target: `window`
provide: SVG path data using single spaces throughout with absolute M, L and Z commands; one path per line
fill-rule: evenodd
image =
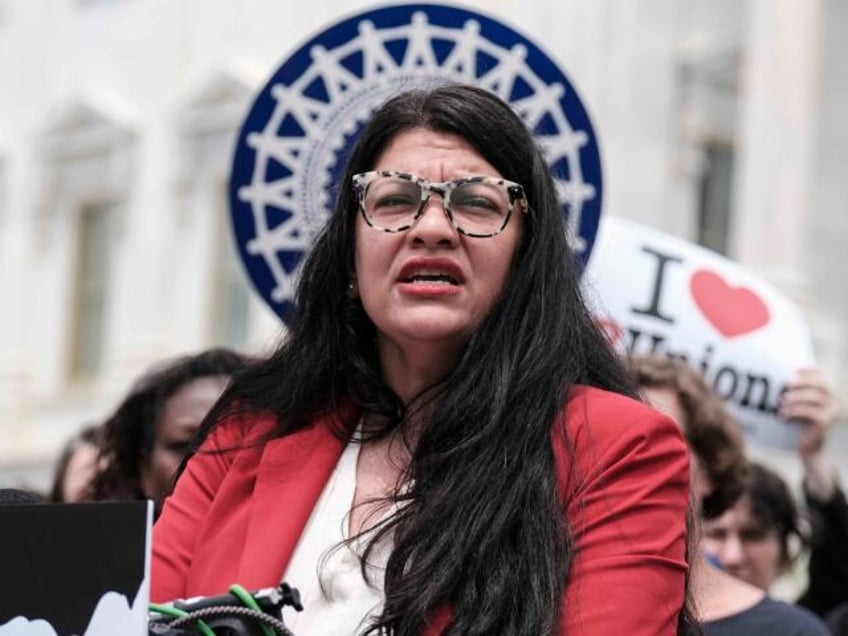
M 732 144 L 711 143 L 704 146 L 705 167 L 701 177 L 698 207 L 698 243 L 721 254 L 727 254 L 728 242 L 728 232 L 730 220 L 731 190 L 733 173 L 734 153 Z
M 77 248 L 71 329 L 69 374 L 72 381 L 84 381 L 95 378 L 101 370 L 103 361 L 106 311 L 111 260 L 111 229 L 114 213 L 112 204 L 100 203 L 84 205 L 79 209 Z
M 246 345 L 249 334 L 250 283 L 236 250 L 235 242 L 230 224 L 225 186 L 220 186 L 216 192 L 215 217 L 217 221 L 217 244 L 214 270 L 212 319 L 213 329 L 213 341 L 218 344 L 241 349 Z

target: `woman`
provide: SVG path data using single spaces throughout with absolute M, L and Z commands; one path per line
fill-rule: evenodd
M 733 507 L 704 526 L 704 546 L 727 572 L 764 590 L 768 590 L 772 585 L 791 565 L 807 542 L 807 537 L 801 529 L 800 513 L 788 486 L 780 476 L 766 467 L 753 463 L 751 479 L 747 489 Z
M 95 500 L 118 499 L 153 499 L 158 511 L 180 463 L 190 448 L 189 444 L 206 415 L 220 396 L 233 374 L 245 365 L 246 358 L 226 349 L 212 349 L 198 354 L 185 356 L 157 366 L 137 381 L 102 428 L 101 466 L 94 480 L 93 491 Z
M 232 385 L 207 421 L 205 442 L 187 464 L 155 530 L 152 582 L 153 600 L 219 592 L 235 581 L 249 588 L 276 585 L 283 578 L 301 591 L 305 612 L 286 619 L 294 633 L 497 634 L 674 634 L 684 599 L 688 464 L 681 434 L 671 421 L 632 399 L 632 384 L 585 309 L 548 168 L 529 131 L 507 105 L 485 91 L 464 85 L 401 93 L 376 112 L 355 144 L 341 183 L 335 212 L 309 255 L 298 289 L 296 318 L 286 341 L 269 360 L 254 367 Z
M 726 514 L 745 493 L 749 483 L 751 467 L 744 454 L 743 440 L 738 426 L 720 399 L 699 374 L 691 369 L 682 361 L 659 356 L 638 356 L 631 359 L 630 365 L 649 402 L 668 414 L 680 424 L 692 451 L 693 471 L 693 491 L 700 516 L 707 525 Z M 802 609 L 772 599 L 762 590 L 729 574 L 710 561 L 702 540 L 693 563 L 691 580 L 697 616 L 702 622 L 706 636 L 827 636 L 826 628 L 814 615 Z

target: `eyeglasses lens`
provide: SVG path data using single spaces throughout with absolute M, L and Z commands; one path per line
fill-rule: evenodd
M 504 186 L 485 182 L 469 182 L 447 188 L 446 203 L 457 227 L 468 233 L 485 234 L 500 231 L 509 213 L 510 204 L 509 195 Z M 392 231 L 400 231 L 412 226 L 424 200 L 434 193 L 427 188 L 426 194 L 422 192 L 422 185 L 403 178 L 380 176 L 367 186 L 364 202 L 365 213 L 374 225 Z

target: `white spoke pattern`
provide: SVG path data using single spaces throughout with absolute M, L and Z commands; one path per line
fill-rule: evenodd
M 330 214 L 335 196 L 332 172 L 339 162 L 339 154 L 377 106 L 406 87 L 452 81 L 477 84 L 508 101 L 519 84 L 525 96 L 511 103 L 532 130 L 545 120 L 547 133 L 536 136 L 549 164 L 567 164 L 567 178 L 554 175 L 561 204 L 567 209 L 569 235 L 578 254 L 587 250 L 587 242 L 578 234 L 584 204 L 598 196 L 595 186 L 584 181 L 580 158 L 591 131 L 573 129 L 560 104 L 567 87 L 560 83 L 546 83 L 527 62 L 527 47 L 518 44 L 506 47 L 481 36 L 481 23 L 470 14 L 461 29 L 433 24 L 425 11 L 415 11 L 407 24 L 380 29 L 369 19 L 360 20 L 355 36 L 332 48 L 316 44 L 309 49 L 310 65 L 288 85 L 277 83 L 269 90 L 274 105 L 262 129 L 246 133 L 245 143 L 255 154 L 251 181 L 236 188 L 238 201 L 250 207 L 256 235 L 246 243 L 246 253 L 263 258 L 275 281 L 270 294 L 273 303 L 290 302 L 299 267 L 285 268 L 279 254 L 305 252 Z M 453 47 L 446 53 L 439 51 L 446 41 Z

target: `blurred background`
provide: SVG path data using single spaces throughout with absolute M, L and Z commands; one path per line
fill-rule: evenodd
M 226 196 L 231 154 L 239 126 L 256 92 L 288 54 L 338 19 L 376 5 L 358 0 L 307 2 L 263 0 L 0 0 L 0 487 L 46 488 L 60 446 L 75 431 L 104 417 L 139 373 L 161 359 L 221 344 L 252 355 L 268 349 L 282 332 L 280 323 L 252 289 L 232 244 Z M 848 285 L 844 278 L 848 265 L 848 65 L 848 3 L 837 0 L 487 0 L 460 4 L 493 16 L 536 42 L 564 69 L 581 94 L 600 139 L 605 181 L 605 214 L 632 219 L 719 251 L 766 277 L 801 307 L 814 335 L 817 360 L 844 401 L 848 395 Z M 752 455 L 766 459 L 797 483 L 798 467 L 795 454 L 753 449 Z M 845 426 L 839 426 L 830 445 L 837 465 L 848 451 Z

